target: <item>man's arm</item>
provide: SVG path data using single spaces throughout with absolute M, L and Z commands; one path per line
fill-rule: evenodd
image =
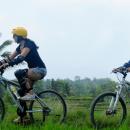
M 20 55 L 26 57 L 30 50 L 29 48 L 24 48 L 21 53 Z M 17 51 L 14 51 L 9 57 L 10 60 L 12 60 L 18 55 Z
M 12 60 L 18 55 L 17 51 L 14 51 L 10 56 L 9 54 L 9 59 Z
M 8 63 L 10 65 L 8 66 L 13 66 L 18 64 L 24 61 L 25 57 L 27 56 L 30 51 L 30 49 L 26 47 L 25 49 L 24 47 L 20 55 L 16 58 L 15 58 Z
M 26 57 L 30 51 L 31 50 L 27 47 L 25 47 L 22 51 L 20 55 L 24 57 Z
M 7 63 L 8 63 L 12 60 L 18 55 L 17 51 L 15 51 L 6 58 L 0 61 L 0 65 Z
M 26 48 L 23 49 L 21 53 L 22 54 L 18 54 L 20 55 L 16 58 L 14 58 L 18 55 L 17 51 L 16 51 L 10 55 L 8 59 L 3 60 L 3 62 L 0 66 L 0 68 L 6 68 L 8 66 L 13 66 L 18 64 L 24 61 L 25 57 L 27 56 L 30 51 L 30 49 L 26 47 Z

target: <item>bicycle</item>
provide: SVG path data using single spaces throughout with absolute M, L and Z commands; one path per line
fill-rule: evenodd
M 122 72 L 115 72 L 116 76 L 117 76 L 118 82 L 116 87 L 115 92 L 105 92 L 97 96 L 93 101 L 90 108 L 90 118 L 91 122 L 95 129 L 96 128 L 100 128 L 110 126 L 118 127 L 119 126 L 125 121 L 127 114 L 127 110 L 126 106 L 127 100 L 126 100 L 128 96 L 130 99 L 130 91 L 128 89 L 130 88 L 130 84 L 127 80 L 126 82 L 127 73 L 129 73 L 125 70 L 120 71 Z M 121 76 L 121 78 L 119 78 L 119 73 Z
M 67 107 L 65 101 L 61 95 L 56 92 L 52 90 L 46 90 L 39 93 L 35 93 L 35 99 L 30 101 L 26 101 L 27 103 L 28 105 L 26 110 L 25 111 L 25 106 L 22 106 L 20 102 L 21 102 L 20 98 L 19 97 L 17 92 L 20 88 L 20 85 L 17 83 L 13 81 L 11 81 L 3 77 L 2 75 L 4 72 L 3 68 L 1 71 L 0 69 L 0 84 L 6 88 L 11 96 L 11 97 L 14 101 L 17 107 L 17 113 L 20 117 L 22 123 L 23 115 L 24 117 L 27 113 L 29 116 L 29 120 L 30 118 L 31 123 L 35 123 L 37 122 L 42 123 L 49 120 L 55 122 L 59 123 L 63 123 L 65 121 L 67 113 Z M 4 102 L 2 98 L 0 98 L 0 120 L 1 122 L 4 118 L 5 114 L 5 107 Z M 25 102 L 25 101 L 21 101 L 23 102 Z

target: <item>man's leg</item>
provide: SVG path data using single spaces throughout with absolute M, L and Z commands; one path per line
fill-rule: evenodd
M 46 68 L 44 72 L 44 69 L 41 70 L 37 68 L 34 68 L 32 69 L 26 70 L 28 69 L 22 70 L 17 70 L 15 73 L 15 75 L 17 78 L 21 87 L 21 88 L 20 92 L 19 90 L 20 96 L 24 96 L 21 98 L 25 99 L 25 100 L 30 98 L 31 99 L 32 97 L 30 95 L 33 95 L 33 92 L 32 91 L 34 82 L 43 78 L 46 74 Z M 22 103 L 21 101 L 21 105 L 26 105 L 23 103 L 27 103 L 23 101 Z M 24 95 L 27 93 L 31 94 L 28 96 L 29 95 Z M 17 118 L 16 121 L 17 122 L 18 122 Z
M 18 80 L 18 81 L 20 85 L 20 90 L 19 88 L 18 92 L 20 96 L 24 96 L 26 93 L 26 83 L 27 71 L 29 70 L 25 69 L 20 69 L 16 71 L 15 70 L 15 75 Z M 27 106 L 25 101 L 20 100 L 20 104 L 24 109 L 24 110 L 23 114 L 18 115 L 21 117 L 16 118 L 14 121 L 14 123 L 22 123 L 23 118 L 27 115 L 26 114 Z
M 17 78 L 21 87 L 21 89 L 19 91 L 20 96 L 23 98 L 20 98 L 24 100 L 24 97 L 23 96 L 27 94 L 33 94 L 32 91 L 34 82 L 43 78 L 46 74 L 46 69 L 42 68 L 33 68 L 29 69 L 25 69 L 21 70 L 21 69 L 16 71 L 15 74 L 15 75 Z M 30 95 L 26 96 L 28 97 L 30 96 L 30 100 L 31 100 L 31 95 Z M 32 95 L 32 99 L 34 96 L 35 95 Z
M 26 82 L 28 69 L 20 69 L 16 71 L 15 70 L 15 75 L 19 83 L 21 88 L 20 89 L 18 92 L 20 96 L 24 96 L 25 95 L 27 90 L 26 89 Z
M 43 78 L 46 74 L 46 68 L 45 70 L 42 68 L 30 68 L 32 69 L 28 69 L 27 76 L 28 80 L 27 78 L 26 85 L 26 89 L 28 90 L 27 94 L 23 97 L 20 99 L 25 100 L 31 100 L 35 98 L 35 95 L 32 90 L 33 90 L 33 86 L 34 82 Z

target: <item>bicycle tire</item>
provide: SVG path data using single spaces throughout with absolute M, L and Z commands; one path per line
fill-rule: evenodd
M 62 105 L 63 109 L 63 115 L 62 119 L 59 120 L 59 123 L 63 123 L 65 121 L 67 114 L 67 107 L 65 101 L 61 95 L 55 91 L 53 90 L 45 90 L 47 91 L 43 91 L 38 94 L 37 93 L 38 97 L 41 97 L 41 95 L 45 96 L 44 95 L 49 93 L 52 94 L 56 95 L 60 101 Z M 33 114 L 34 113 L 29 113 L 30 118 L 32 122 L 36 122 L 35 121 Z M 29 110 L 33 110 L 33 107 L 34 103 L 36 100 L 32 101 L 31 102 L 29 108 Z M 46 118 L 45 114 L 44 116 L 43 114 L 44 118 Z M 43 122 L 45 121 L 44 119 Z
M 94 115 L 95 110 L 94 112 L 97 102 L 98 104 L 98 101 L 102 99 L 106 96 L 111 96 L 116 97 L 116 94 L 111 92 L 106 92 L 104 93 L 103 93 L 98 96 L 97 97 L 92 103 L 91 105 L 90 112 L 90 120 L 91 122 L 94 127 L 95 128 L 99 128 L 99 127 L 96 123 Z M 126 105 L 124 101 L 121 97 L 119 97 L 119 101 L 122 107 L 123 112 L 121 121 L 120 122 L 118 126 L 119 126 L 125 121 L 127 114 L 127 112 Z

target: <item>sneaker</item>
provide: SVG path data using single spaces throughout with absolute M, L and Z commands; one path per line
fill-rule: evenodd
M 35 94 L 33 94 L 27 93 L 27 94 L 19 99 L 23 100 L 27 100 L 26 101 L 30 100 L 34 100 L 35 98 Z
M 21 121 L 20 117 L 18 117 L 12 121 L 14 122 L 12 123 L 17 123 L 17 124 L 21 123 Z

